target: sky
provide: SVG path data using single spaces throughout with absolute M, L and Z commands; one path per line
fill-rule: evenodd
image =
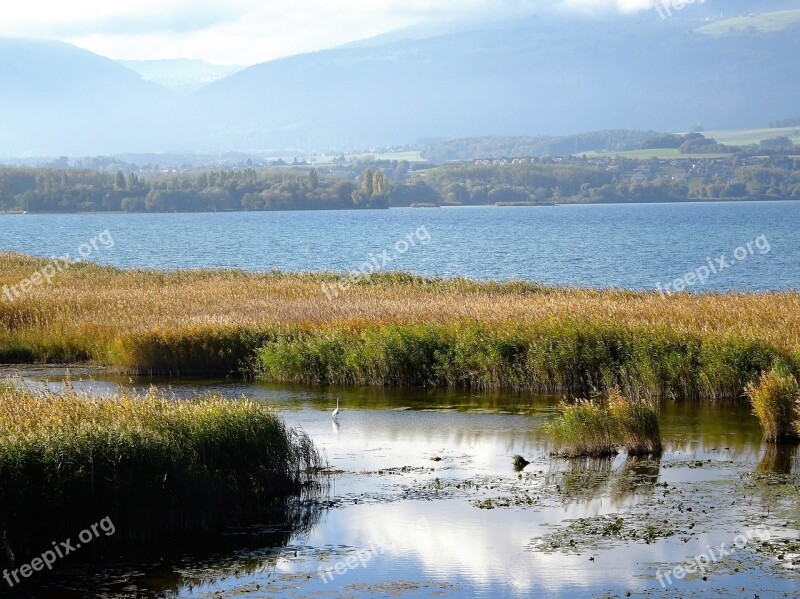
M 655 0 L 264 0 L 69 0 L 28 0 L 3 6 L 0 36 L 58 39 L 114 59 L 147 60 L 173 58 L 193 58 L 221 64 L 251 65 L 284 56 L 328 48 L 417 24 L 434 24 L 439 21 L 508 18 L 545 9 L 582 12 L 617 10 L 624 12 L 651 9 Z

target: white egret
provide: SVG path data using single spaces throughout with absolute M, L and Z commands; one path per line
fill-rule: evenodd
M 336 419 L 338 415 L 340 410 L 339 405 L 339 398 L 337 398 L 337 405 L 335 410 L 333 411 L 332 416 L 333 419 Z

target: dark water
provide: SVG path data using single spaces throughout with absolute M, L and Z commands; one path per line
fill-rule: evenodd
M 79 247 L 106 228 L 115 240 L 114 248 L 99 247 L 89 259 L 125 267 L 191 268 L 220 267 L 260 271 L 276 268 L 293 271 L 320 270 L 346 271 L 355 269 L 387 250 L 390 262 L 380 268 L 411 271 L 418 274 L 500 279 L 518 278 L 553 284 L 653 289 L 657 283 L 665 284 L 723 257 L 730 266 L 708 276 L 704 284 L 694 283 L 692 290 L 730 289 L 749 290 L 800 288 L 800 271 L 796 262 L 800 252 L 800 202 L 751 202 L 627 205 L 567 206 L 503 208 L 495 207 L 318 212 L 122 215 L 0 215 L 0 248 L 46 256 L 69 254 L 77 257 Z M 735 260 L 734 253 L 740 246 L 747 253 L 742 261 Z M 415 241 L 404 250 L 410 233 Z
M 230 398 L 245 395 L 274 407 L 290 425 L 304 429 L 324 452 L 333 470 L 322 498 L 311 502 L 304 526 L 287 522 L 269 535 L 213 552 L 164 557 L 154 563 L 109 565 L 108 573 L 91 569 L 82 591 L 66 596 L 63 589 L 81 578 L 71 571 L 54 580 L 55 596 L 30 585 L 27 596 L 119 597 L 480 597 L 674 597 L 796 597 L 800 591 L 800 579 L 788 558 L 759 553 L 753 544 L 717 564 L 704 580 L 695 576 L 662 588 L 656 577 L 658 568 L 672 568 L 757 526 L 769 528 L 773 537 L 799 539 L 800 496 L 785 485 L 800 469 L 797 447 L 767 449 L 756 421 L 742 404 L 703 405 L 669 402 L 662 406 L 662 430 L 667 452 L 658 460 L 627 458 L 573 462 L 550 458 L 551 444 L 542 428 L 558 398 L 523 395 L 407 390 L 321 388 L 213 380 L 161 380 L 118 378 L 95 372 L 72 369 L 72 386 L 100 394 L 126 389 L 144 391 L 153 383 L 181 398 L 214 391 Z M 570 534 L 575 546 L 543 551 L 543 540 L 580 522 L 605 517 L 681 529 L 675 534 L 649 542 Z M 21 373 L 31 385 L 59 388 L 63 370 L 28 370 Z M 520 476 L 511 467 L 514 454 L 524 455 L 531 463 Z M 338 397 L 343 408 L 337 423 L 330 418 Z M 530 504 L 512 500 L 531 496 Z M 323 581 L 322 575 L 329 569 L 335 573 Z

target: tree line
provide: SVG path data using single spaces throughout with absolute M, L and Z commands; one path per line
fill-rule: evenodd
M 698 160 L 641 160 L 622 158 L 549 158 L 515 162 L 452 164 L 417 172 L 393 168 L 381 169 L 372 162 L 338 172 L 319 173 L 316 169 L 221 169 L 163 173 L 143 175 L 68 169 L 28 168 L 0 168 L 0 211 L 57 212 L 122 211 L 127 212 L 172 212 L 367 209 L 420 205 L 471 205 L 570 202 L 645 202 L 770 196 L 800 198 L 800 159 L 776 155 L 769 157 L 734 157 Z
M 419 183 L 391 182 L 388 166 L 387 172 L 365 168 L 357 177 L 322 175 L 315 169 L 272 169 L 208 170 L 166 173 L 144 176 L 120 171 L 115 174 L 88 170 L 37 168 L 0 168 L 0 211 L 59 212 L 117 211 L 134 212 L 189 212 L 255 210 L 364 209 L 384 208 L 409 202 L 420 189 Z

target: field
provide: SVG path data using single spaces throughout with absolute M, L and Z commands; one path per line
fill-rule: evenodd
M 575 156 L 602 157 L 616 156 L 635 159 L 646 160 L 654 157 L 660 159 L 688 159 L 692 158 L 697 159 L 718 158 L 722 158 L 732 155 L 728 154 L 712 153 L 704 154 L 693 154 L 689 153 L 685 154 L 680 153 L 678 149 L 670 148 L 659 148 L 655 149 L 650 149 L 634 150 L 618 152 L 582 152 Z
M 705 137 L 714 139 L 721 144 L 735 146 L 757 145 L 763 140 L 781 136 L 785 136 L 789 138 L 796 144 L 800 145 L 800 127 L 790 127 L 786 128 L 761 128 L 734 130 L 703 131 Z M 591 157 L 614 156 L 644 160 L 654 157 L 660 159 L 686 159 L 693 158 L 698 159 L 719 158 L 730 157 L 730 154 L 711 153 L 707 154 L 682 154 L 677 149 L 669 148 L 636 150 L 618 152 L 589 152 L 577 154 Z
M 780 136 L 784 136 L 788 137 L 796 144 L 800 144 L 800 127 L 790 127 L 788 128 L 764 128 L 733 130 L 710 131 L 702 133 L 707 137 L 715 139 L 721 144 L 738 146 L 756 144 L 763 140 Z
M 362 280 L 345 290 L 322 290 L 342 280 L 333 274 L 248 274 L 236 271 L 126 271 L 81 262 L 10 301 L 4 292 L 0 298 L 0 362 L 83 362 L 110 366 L 125 372 L 177 374 L 254 374 L 268 380 L 322 383 L 524 389 L 583 393 L 613 386 L 662 395 L 701 397 L 742 397 L 744 386 L 777 362 L 786 363 L 794 373 L 800 360 L 800 293 L 677 295 L 667 297 L 657 293 L 543 287 L 522 282 L 482 283 L 461 279 L 428 280 L 402 274 L 385 274 Z M 45 260 L 13 254 L 0 254 L 0 287 L 16 285 L 48 267 Z
M 782 30 L 794 24 L 800 23 L 800 9 L 775 11 L 729 18 L 700 27 L 697 31 L 706 34 L 717 37 L 728 35 L 734 32 L 739 32 L 753 29 L 763 33 L 767 33 Z

